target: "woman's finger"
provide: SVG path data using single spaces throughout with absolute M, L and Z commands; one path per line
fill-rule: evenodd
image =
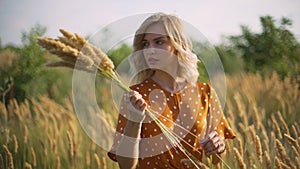
M 206 145 L 207 144 L 213 140 L 217 135 L 218 137 L 218 133 L 214 131 L 210 133 L 204 138 L 205 139 L 200 140 L 200 145 L 201 143 L 202 147 L 205 147 Z
M 217 148 L 209 151 L 205 152 L 207 156 L 215 154 L 219 154 L 224 152 L 225 150 L 225 143 L 224 142 L 220 140 L 221 141 L 217 142 Z
M 206 138 L 201 141 L 200 141 L 204 151 L 207 156 L 214 154 L 221 153 L 225 151 L 225 143 L 223 139 L 218 133 L 214 131 L 209 134 L 208 135 Z

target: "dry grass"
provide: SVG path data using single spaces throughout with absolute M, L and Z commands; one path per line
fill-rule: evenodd
M 271 76 L 264 79 L 258 74 L 254 75 L 244 74 L 237 76 L 228 78 L 228 95 L 226 111 L 228 114 L 230 122 L 238 133 L 237 132 L 238 139 L 232 141 L 234 148 L 235 146 L 240 154 L 241 146 L 240 140 L 243 140 L 245 154 L 241 156 L 247 167 L 248 168 L 294 168 L 298 165 L 299 153 L 300 152 L 298 140 L 300 112 L 300 102 L 299 87 L 295 79 L 286 78 L 284 81 L 280 81 L 277 74 L 273 73 Z M 232 168 L 238 168 L 240 163 L 231 161 L 233 155 L 229 154 L 226 159 L 230 161 Z M 242 112 L 239 112 L 244 109 L 246 113 Z
M 299 168 L 300 151 L 299 124 L 300 115 L 299 96 L 299 90 L 297 85 L 291 78 L 281 82 L 275 73 L 264 80 L 258 75 L 251 75 L 243 74 L 243 75 L 232 77 L 228 77 L 228 98 L 225 112 L 232 127 L 237 132 L 237 139 L 226 141 L 227 151 L 226 162 L 232 168 Z M 0 122 L 7 125 L 1 125 L 0 140 L 0 168 L 62 168 L 67 169 L 72 168 L 108 168 L 110 169 L 119 167 L 115 163 L 108 159 L 106 152 L 99 147 L 92 141 L 89 138 L 81 128 L 73 109 L 71 101 L 66 99 L 63 106 L 48 98 L 43 96 L 36 100 L 31 99 L 26 102 L 19 104 L 13 100 L 6 109 L 0 102 Z M 114 125 L 116 120 L 115 112 L 111 113 L 104 113 L 109 124 Z M 109 89 L 103 88 L 103 93 Z M 105 130 L 96 132 L 107 132 Z M 2 118 L 4 114 L 6 118 Z
M 87 165 L 85 153 L 87 152 L 99 156 L 101 166 L 107 166 L 107 168 L 117 168 L 117 165 L 112 163 L 107 159 L 106 152 L 96 145 L 86 134 L 82 129 L 72 108 L 72 104 L 69 99 L 64 101 L 65 105 L 63 106 L 48 98 L 41 96 L 38 101 L 36 100 L 29 100 L 30 104 L 24 103 L 16 105 L 15 102 L 11 102 L 5 111 L 1 102 L 0 114 L 7 111 L 9 117 L 6 123 L 8 126 L 1 126 L 0 139 L 1 148 L 0 149 L 1 154 L 0 163 L 0 167 L 7 168 L 58 168 L 56 169 L 62 168 L 66 169 L 71 168 L 98 168 L 98 163 L 95 158 L 89 158 L 89 165 Z M 4 119 L 0 118 L 2 125 Z M 105 130 L 97 132 L 106 132 Z M 27 107 L 23 109 L 19 107 Z
M 19 55 L 15 52 L 8 49 L 4 49 L 6 50 L 2 50 L 0 53 L 0 66 L 1 68 L 7 66 L 7 67 L 11 66 L 13 62 L 19 58 Z

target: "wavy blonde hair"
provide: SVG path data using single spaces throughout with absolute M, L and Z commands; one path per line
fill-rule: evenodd
M 144 38 L 147 28 L 155 23 L 159 23 L 163 24 L 171 43 L 175 49 L 174 53 L 178 58 L 178 73 L 176 78 L 180 78 L 185 79 L 188 83 L 193 84 L 197 81 L 199 74 L 197 67 L 198 59 L 196 55 L 192 51 L 192 45 L 191 41 L 184 31 L 183 26 L 181 21 L 178 17 L 174 15 L 170 15 L 162 13 L 155 13 L 146 19 L 141 25 L 136 32 L 134 37 L 133 46 L 134 51 L 129 58 L 130 63 L 131 67 L 131 74 L 135 83 L 138 83 L 148 78 L 155 73 L 155 70 L 149 69 L 142 51 L 143 49 L 143 44 L 142 42 Z

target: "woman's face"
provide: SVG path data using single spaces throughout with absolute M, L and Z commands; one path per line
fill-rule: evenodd
M 155 23 L 148 27 L 145 33 L 145 35 L 142 42 L 143 44 L 143 53 L 145 57 L 145 59 L 148 65 L 151 69 L 158 69 L 166 71 L 171 67 L 177 65 L 177 56 L 173 54 L 175 50 L 173 46 L 170 41 L 170 40 L 162 23 Z

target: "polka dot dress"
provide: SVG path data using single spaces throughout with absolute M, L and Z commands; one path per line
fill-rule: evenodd
M 178 142 L 187 150 L 197 158 L 202 160 L 202 148 L 199 143 L 199 138 L 205 138 L 205 130 L 218 132 L 224 139 L 236 137 L 223 114 L 219 101 L 213 89 L 208 84 L 199 82 L 195 85 L 188 85 L 183 89 L 176 93 L 171 93 L 163 89 L 159 85 L 149 78 L 139 84 L 132 86 L 131 89 L 138 91 L 143 97 L 149 106 L 150 111 L 177 137 L 179 142 L 169 140 L 154 121 L 147 115 L 143 122 L 141 130 L 141 140 L 139 144 L 139 159 L 137 168 L 149 168 L 153 169 L 166 168 L 184 168 L 184 165 L 179 162 L 183 159 L 187 159 L 186 155 L 182 152 L 178 146 Z M 122 101 L 120 108 L 120 113 L 113 145 L 108 155 L 112 160 L 116 161 L 116 150 L 120 142 L 127 122 L 128 113 Z

